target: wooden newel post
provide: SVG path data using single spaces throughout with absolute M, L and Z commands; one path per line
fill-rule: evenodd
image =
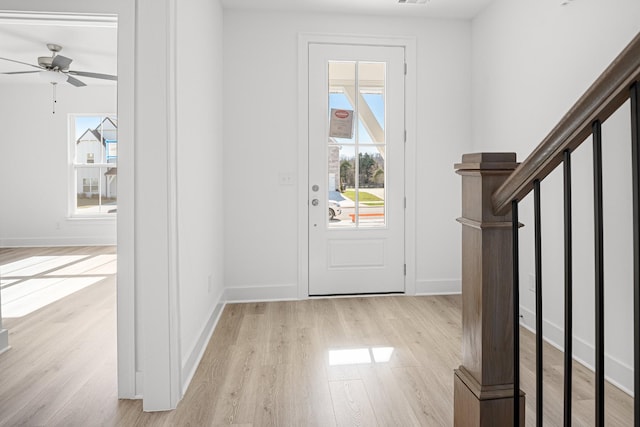
M 462 217 L 458 219 L 462 226 L 462 364 L 454 373 L 454 426 L 513 426 L 513 333 L 512 296 L 512 255 L 511 212 L 503 216 L 494 216 L 490 197 L 517 166 L 515 153 L 478 153 L 462 155 L 462 163 L 455 165 L 456 172 L 462 176 Z M 520 425 L 524 427 L 524 394 L 521 394 Z

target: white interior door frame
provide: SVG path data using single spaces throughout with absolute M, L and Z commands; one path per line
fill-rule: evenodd
M 119 200 L 117 226 L 118 257 L 117 278 L 117 320 L 118 398 L 137 398 L 136 371 L 135 297 L 134 244 L 134 196 L 133 191 L 134 169 L 134 70 L 135 56 L 133 39 L 135 39 L 136 3 L 123 0 L 107 3 L 96 0 L 91 0 L 80 3 L 35 1 L 13 0 L 4 0 L 2 8 L 4 13 L 35 14 L 40 19 L 46 18 L 59 19 L 70 14 L 76 19 L 81 15 L 94 16 L 99 15 L 118 16 L 118 90 L 117 111 L 119 118 L 119 139 L 121 143 L 118 175 L 121 183 L 118 196 Z
M 407 71 L 405 82 L 405 127 L 407 134 L 405 153 L 405 193 L 407 200 L 405 215 L 405 259 L 407 266 L 407 273 L 405 279 L 405 295 L 414 295 L 416 287 L 416 242 L 415 238 L 416 226 L 415 200 L 416 188 L 416 107 L 417 102 L 416 95 L 416 37 L 398 36 L 382 36 L 300 33 L 298 37 L 298 148 L 298 286 L 298 299 L 305 299 L 309 297 L 309 237 L 308 233 L 309 221 L 308 191 L 309 183 L 308 168 L 309 142 L 308 138 L 309 124 L 308 104 L 309 100 L 309 44 L 335 44 L 377 46 L 399 46 L 405 48 Z

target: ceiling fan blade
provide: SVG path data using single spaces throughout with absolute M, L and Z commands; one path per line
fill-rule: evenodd
M 86 77 L 116 81 L 117 81 L 117 76 L 113 75 L 103 74 L 98 73 L 88 72 L 69 70 L 68 73 L 69 74 Z
M 76 87 L 82 87 L 87 85 L 83 82 L 71 76 L 67 76 L 67 82 L 71 84 Z
M 0 60 L 4 60 L 25 65 L 36 68 L 41 69 L 42 69 L 42 67 L 35 65 L 19 61 L 6 58 L 0 57 Z
M 73 60 L 64 56 L 60 55 L 56 55 L 53 59 L 52 63 L 52 67 L 55 68 L 62 70 L 66 70 L 69 66 Z
M 34 73 L 38 73 L 41 71 L 19 71 L 15 72 L 4 72 L 0 73 L 1 74 L 23 74 Z

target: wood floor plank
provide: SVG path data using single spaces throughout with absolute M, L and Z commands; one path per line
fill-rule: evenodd
M 375 426 L 379 425 L 375 415 L 369 398 L 362 380 L 349 380 L 345 381 L 330 381 L 330 387 L 334 410 L 336 423 L 338 427 Z
M 295 412 L 295 425 L 300 425 L 324 427 L 335 426 L 334 406 L 331 397 L 329 383 L 326 379 L 326 375 L 313 370 L 315 368 L 307 364 L 294 363 L 290 370 L 293 377 L 292 393 L 295 400 L 294 408 Z
M 222 424 L 240 424 L 253 422 L 253 411 L 256 406 L 257 392 L 257 386 L 261 374 L 258 351 L 254 345 L 241 343 L 235 346 L 230 355 L 229 369 L 224 379 L 223 387 L 215 405 L 213 423 Z
M 275 302 L 268 304 L 264 316 L 264 344 L 261 350 L 262 355 L 261 359 L 261 363 L 266 366 L 281 364 L 290 364 L 292 360 L 294 348 L 294 343 L 296 339 L 296 325 L 294 321 L 294 310 L 295 302 Z
M 394 375 L 397 377 L 397 382 L 407 402 L 411 407 L 421 426 L 444 426 L 453 419 L 453 397 L 443 389 L 444 393 L 434 393 L 434 384 L 427 380 L 417 367 L 410 367 L 408 368 L 393 368 Z
M 299 425 L 295 422 L 296 404 L 292 389 L 295 374 L 289 365 L 280 363 L 272 365 L 262 365 L 259 369 L 260 373 L 257 385 L 257 399 L 253 414 L 253 423 L 257 426 L 292 426 Z
M 398 383 L 389 366 L 385 364 L 373 364 L 371 365 L 363 365 L 359 367 L 364 385 L 372 405 L 377 420 L 379 425 L 384 426 L 396 425 L 399 426 L 420 426 L 420 423 L 411 406 L 406 400 Z

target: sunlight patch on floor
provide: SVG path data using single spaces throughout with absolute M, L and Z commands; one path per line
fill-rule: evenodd
M 88 277 L 52 278 L 45 278 L 31 279 L 7 288 L 2 291 L 2 314 L 3 318 L 13 318 L 25 316 L 47 305 L 57 301 L 71 294 L 96 283 L 106 278 L 106 276 Z
M 92 256 L 88 254 L 72 255 L 34 256 L 5 264 L 0 266 L 2 292 L 1 297 L 3 318 L 15 318 L 24 316 L 98 282 L 102 281 L 110 275 L 115 275 L 117 267 L 117 254 L 104 254 Z
M 21 277 L 38 275 L 50 270 L 62 267 L 63 266 L 77 261 L 87 257 L 89 255 L 68 255 L 66 256 L 34 256 L 0 266 L 0 276 L 4 277 L 8 276 L 13 277 Z
M 3 288 L 8 286 L 19 281 L 21 279 L 0 279 L 0 288 Z
M 102 274 L 116 274 L 117 263 L 117 255 L 113 254 L 106 254 L 102 255 L 98 255 L 48 273 L 47 276 L 58 276 Z

